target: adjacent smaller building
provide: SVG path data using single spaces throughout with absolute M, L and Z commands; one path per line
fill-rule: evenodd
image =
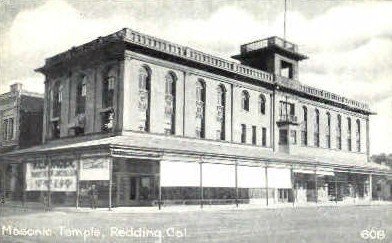
M 43 112 L 43 105 L 44 103 L 43 94 L 36 93 L 24 90 L 22 84 L 18 83 L 10 85 L 10 91 L 0 95 L 0 152 L 1 154 L 19 149 L 21 149 L 40 144 L 42 142 Z M 19 173 L 18 165 L 10 162 L 8 163 L 0 163 L 0 189 L 5 192 L 7 197 L 12 194 L 9 192 L 20 191 L 20 187 L 24 184 L 18 182 L 19 178 L 24 176 Z

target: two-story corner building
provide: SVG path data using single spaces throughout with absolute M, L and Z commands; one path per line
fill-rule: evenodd
M 236 61 L 220 58 L 128 29 L 124 29 L 113 34 L 98 39 L 47 59 L 44 66 L 36 70 L 45 75 L 44 142 L 41 146 L 9 153 L 5 157 L 23 164 L 24 186 L 23 193 L 25 201 L 37 201 L 44 193 L 49 193 L 52 204 L 73 205 L 88 205 L 88 193 L 93 184 L 98 188 L 101 206 L 124 206 L 180 203 L 185 204 L 218 204 L 237 203 L 261 205 L 289 202 L 299 203 L 310 202 L 366 201 L 371 199 L 374 178 L 390 176 L 392 172 L 384 167 L 369 162 L 369 117 L 372 113 L 367 105 L 326 91 L 313 88 L 301 83 L 298 77 L 298 63 L 307 57 L 299 52 L 297 46 L 277 37 L 273 37 L 243 45 L 240 54 L 233 57 Z
M 40 144 L 42 140 L 43 94 L 39 94 L 22 89 L 22 84 L 16 83 L 10 86 L 10 91 L 0 95 L 0 129 L 1 133 L 0 140 L 0 154 L 25 148 Z M 21 171 L 20 164 L 11 162 L 11 161 L 2 159 L 0 162 L 0 191 L 5 192 L 8 196 L 15 192 L 15 196 L 19 190 L 20 193 L 23 184 L 17 182 L 24 176 L 19 172 Z

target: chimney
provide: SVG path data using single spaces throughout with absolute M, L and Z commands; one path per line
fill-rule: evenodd
M 22 86 L 24 86 L 20 83 L 15 83 L 11 85 L 10 84 L 10 88 L 11 92 L 17 92 L 22 90 Z

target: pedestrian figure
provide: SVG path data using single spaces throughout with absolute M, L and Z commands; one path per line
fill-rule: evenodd
M 43 202 L 44 211 L 48 211 L 49 209 L 49 200 L 48 195 L 44 192 L 43 191 L 42 198 L 42 204 Z
M 93 184 L 90 190 L 91 205 L 92 209 L 96 209 L 98 202 L 98 192 L 96 188 L 95 184 Z

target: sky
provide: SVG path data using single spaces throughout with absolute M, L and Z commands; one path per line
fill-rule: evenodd
M 43 76 L 34 72 L 35 68 L 43 66 L 45 59 L 70 48 L 117 31 L 125 27 L 226 58 L 239 53 L 239 45 L 274 35 L 283 37 L 284 0 L 132 0 L 1 0 L 0 5 L 0 93 L 8 92 L 10 83 L 22 82 L 26 90 L 43 92 Z M 377 115 L 371 116 L 370 123 L 371 153 L 392 153 L 392 17 L 392 1 L 294 0 L 288 0 L 287 11 L 287 39 L 297 44 L 301 53 L 306 54 L 309 58 L 300 64 L 299 79 L 303 83 L 361 101 L 367 102 Z

